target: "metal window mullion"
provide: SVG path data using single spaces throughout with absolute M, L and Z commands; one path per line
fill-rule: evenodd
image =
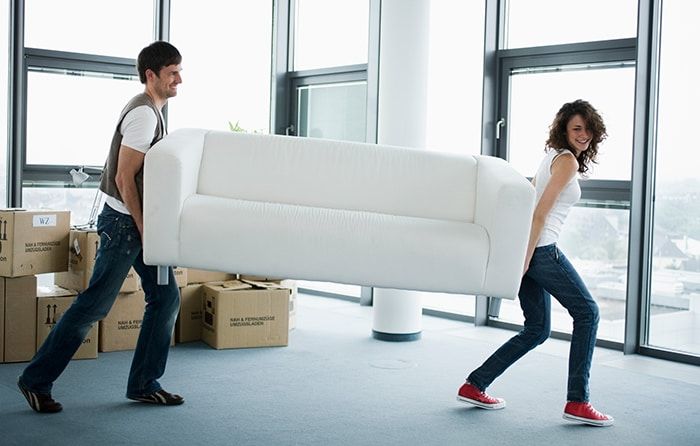
M 634 123 L 632 185 L 629 238 L 629 261 L 623 353 L 628 354 L 640 352 L 640 347 L 647 342 L 648 334 L 649 304 L 650 300 L 653 223 L 653 202 L 656 129 L 656 106 L 658 78 L 658 57 L 661 2 L 650 0 L 639 0 L 638 33 L 639 42 L 637 54 L 635 119 Z
M 275 0 L 273 4 L 272 60 L 272 71 L 270 129 L 273 134 L 284 134 L 287 127 L 292 123 L 290 106 L 292 91 L 288 75 L 293 34 L 290 13 L 292 0 Z
M 157 40 L 170 41 L 170 22 L 171 0 L 154 0 L 154 39 Z
M 24 0 L 17 0 L 10 3 L 10 58 L 9 63 L 11 70 L 8 86 L 9 90 L 8 99 L 8 149 L 7 160 L 8 164 L 7 187 L 7 202 L 10 207 L 21 207 L 22 199 L 22 170 L 25 141 L 26 97 L 26 73 L 24 61 L 24 18 L 25 4 Z
M 500 69 L 497 56 L 499 44 L 499 24 L 499 0 L 486 0 L 485 12 L 483 70 L 482 99 L 481 155 L 496 155 L 495 124 L 498 120 L 499 112 L 499 77 Z
M 379 70 L 380 54 L 381 32 L 381 0 L 369 0 L 369 25 L 368 48 L 368 56 L 366 72 L 367 83 L 366 94 L 366 132 L 365 141 L 369 143 L 376 143 L 378 136 L 378 115 L 379 93 Z M 373 287 L 362 286 L 361 291 L 360 305 L 369 306 L 373 305 Z
M 312 76 L 294 77 L 290 79 L 294 90 L 299 87 L 306 86 L 335 85 L 334 84 L 362 82 L 367 82 L 367 74 L 366 71 L 363 72 L 338 73 L 323 75 Z
M 622 38 L 602 41 L 548 45 L 510 49 L 502 49 L 498 51 L 501 58 L 526 58 L 524 59 L 551 56 L 562 56 L 566 60 L 571 60 L 571 56 L 586 54 L 598 54 L 601 60 L 613 60 L 620 59 L 619 52 L 635 51 L 637 42 L 635 38 Z
M 483 65 L 481 145 L 480 151 L 481 155 L 496 155 L 498 151 L 495 133 L 495 124 L 499 118 L 499 102 L 500 98 L 499 77 L 500 69 L 498 55 L 499 46 L 504 38 L 503 34 L 505 15 L 500 5 L 505 5 L 506 1 L 492 0 L 485 0 L 484 21 L 484 42 Z M 474 315 L 473 322 L 475 326 L 489 325 L 489 308 L 490 298 L 482 295 L 476 295 L 474 301 Z
M 368 60 L 366 70 L 367 89 L 366 130 L 366 142 L 371 143 L 377 143 L 378 121 L 379 85 L 379 67 L 380 57 L 381 27 L 381 0 L 370 0 L 368 48 Z

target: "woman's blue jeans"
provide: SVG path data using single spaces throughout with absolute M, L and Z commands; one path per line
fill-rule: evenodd
M 555 244 L 536 248 L 528 270 L 521 282 L 519 293 L 519 301 L 525 317 L 524 327 L 519 333 L 504 344 L 479 367 L 470 374 L 467 380 L 483 391 L 512 364 L 549 337 L 551 324 L 551 295 L 557 299 L 573 318 L 573 329 L 570 346 L 567 401 L 585 402 L 589 401 L 589 377 L 599 318 L 599 308 L 573 266 Z
M 132 363 L 127 386 L 127 397 L 148 394 L 161 388 L 157 380 L 164 374 L 174 326 L 179 306 L 179 291 L 170 267 L 168 285 L 157 285 L 157 267 L 143 264 L 141 236 L 131 216 L 116 211 L 105 205 L 98 219 L 97 226 L 100 242 L 93 273 L 88 288 L 78 295 L 74 302 L 60 319 L 20 377 L 21 383 L 33 392 L 49 393 L 55 381 L 62 373 L 94 323 L 104 318 L 110 310 L 132 265 L 141 279 L 142 287 L 145 293 L 146 307 Z

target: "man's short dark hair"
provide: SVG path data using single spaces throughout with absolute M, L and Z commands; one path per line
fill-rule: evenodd
M 141 50 L 138 56 L 137 63 L 137 69 L 141 83 L 146 84 L 146 71 L 149 69 L 158 74 L 162 68 L 171 65 L 181 63 L 182 58 L 178 50 L 171 44 L 165 41 L 156 41 Z

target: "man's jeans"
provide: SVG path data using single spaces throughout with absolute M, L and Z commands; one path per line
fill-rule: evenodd
M 568 311 L 574 322 L 570 348 L 567 401 L 587 402 L 589 398 L 589 375 L 599 319 L 599 309 L 576 270 L 555 244 L 536 248 L 528 270 L 522 280 L 519 292 L 519 301 L 525 317 L 524 328 L 495 352 L 477 369 L 468 376 L 468 381 L 483 391 L 510 366 L 532 349 L 546 340 L 550 335 L 551 301 L 550 296 L 554 296 Z
M 174 326 L 179 306 L 179 291 L 170 267 L 168 285 L 157 285 L 157 266 L 146 266 L 143 261 L 141 239 L 137 228 L 131 216 L 116 211 L 105 205 L 98 219 L 97 230 L 100 237 L 100 245 L 95 262 L 94 271 L 87 289 L 78 295 L 75 301 L 59 320 L 20 378 L 23 384 L 32 391 L 40 393 L 49 393 L 55 381 L 64 370 L 94 323 L 104 318 L 109 312 L 132 265 L 140 277 L 146 300 L 146 308 L 130 371 L 127 387 L 127 397 L 147 394 L 162 388 L 157 380 L 164 373 Z

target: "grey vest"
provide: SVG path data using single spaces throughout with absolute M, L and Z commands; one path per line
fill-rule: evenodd
M 165 136 L 165 128 L 160 114 L 156 106 L 147 94 L 141 93 L 130 100 L 121 112 L 111 144 L 111 148 L 106 161 L 101 178 L 99 189 L 106 194 L 122 202 L 124 202 L 120 194 L 115 181 L 119 155 L 119 151 L 123 137 L 120 130 L 121 125 L 124 118 L 130 111 L 139 106 L 145 105 L 150 107 L 156 115 L 158 123 L 154 131 L 154 136 L 150 146 L 152 146 Z M 142 205 L 143 197 L 143 167 L 142 165 L 135 177 L 138 194 Z

